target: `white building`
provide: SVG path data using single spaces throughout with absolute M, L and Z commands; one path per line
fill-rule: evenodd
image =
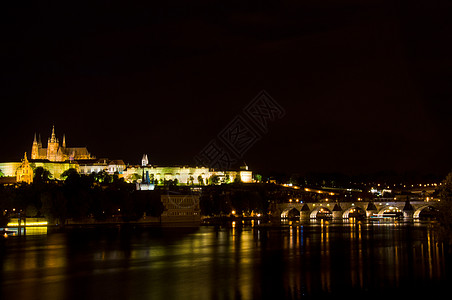
M 116 173 L 122 175 L 126 167 L 125 163 L 121 160 L 110 160 L 103 158 L 95 161 L 89 160 L 91 161 L 79 161 L 80 174 L 84 174 L 87 175 L 93 173 L 98 173 L 104 171 L 111 175 Z
M 171 167 L 149 166 L 128 166 L 126 170 L 124 170 L 123 174 L 126 181 L 132 182 L 137 178 L 142 178 L 144 174 L 148 173 L 151 184 L 152 183 L 162 184 L 166 181 L 173 180 L 171 181 L 177 180 L 177 184 L 196 185 L 200 184 L 203 185 L 211 183 L 211 180 L 215 180 L 213 176 L 217 176 L 218 183 L 231 183 L 239 179 L 241 182 L 248 183 L 252 183 L 252 171 L 247 170 L 235 171 L 218 171 L 203 167 L 177 166 Z

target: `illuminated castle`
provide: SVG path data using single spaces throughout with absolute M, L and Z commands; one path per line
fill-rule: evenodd
M 69 160 L 79 160 L 94 159 L 95 157 L 91 156 L 86 147 L 77 147 L 67 148 L 66 146 L 65 135 L 63 135 L 63 140 L 61 146 L 59 141 L 56 137 L 54 128 L 53 126 L 51 137 L 48 139 L 47 148 L 43 148 L 40 135 L 38 141 L 35 133 L 31 154 L 31 160 L 48 160 L 54 162 L 61 162 Z

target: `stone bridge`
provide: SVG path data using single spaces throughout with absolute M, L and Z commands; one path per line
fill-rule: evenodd
M 332 217 L 334 219 L 347 219 L 351 216 L 380 217 L 387 215 L 403 215 L 404 218 L 419 218 L 421 212 L 426 209 L 435 209 L 438 205 L 438 203 L 434 201 L 411 201 L 407 202 L 401 201 L 394 201 L 390 202 L 382 201 L 366 202 L 359 201 L 355 202 L 327 202 L 305 203 L 296 202 L 282 203 L 277 206 L 282 218 L 287 218 L 293 215 L 300 215 L 300 218 L 305 219 L 313 219 L 322 216 Z

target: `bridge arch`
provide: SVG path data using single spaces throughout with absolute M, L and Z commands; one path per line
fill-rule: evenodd
M 294 207 L 287 207 L 281 214 L 281 218 L 290 218 L 300 216 L 300 210 Z
M 403 210 L 396 206 L 387 205 L 379 209 L 377 215 L 379 216 L 383 216 L 386 212 L 387 214 L 391 213 L 399 215 L 403 214 Z
M 344 211 L 342 217 L 345 219 L 347 219 L 351 217 L 355 217 L 359 216 L 366 217 L 366 211 L 362 208 L 358 206 L 352 206 L 350 207 Z
M 312 210 L 310 214 L 310 218 L 313 219 L 320 217 L 326 218 L 324 217 L 327 217 L 328 218 L 332 216 L 332 212 L 330 209 L 323 206 L 318 206 Z
M 429 204 L 421 206 L 420 207 L 416 209 L 413 215 L 413 218 L 419 218 L 421 213 L 423 213 L 421 212 L 427 209 L 431 210 L 435 210 L 437 209 L 433 206 Z

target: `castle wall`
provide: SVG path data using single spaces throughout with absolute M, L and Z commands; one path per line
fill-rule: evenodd
M 78 171 L 80 171 L 79 165 L 75 163 L 55 162 L 30 162 L 30 166 L 34 169 L 38 167 L 42 167 L 50 171 L 54 179 L 61 179 L 61 174 L 65 171 L 71 168 L 75 168 Z M 4 175 L 8 177 L 15 177 L 17 169 L 21 166 L 21 162 L 7 162 L 5 163 L 0 163 L 0 169 Z
M 138 175 L 141 175 L 143 170 L 145 171 L 149 171 L 149 176 L 160 181 L 167 180 L 172 180 L 177 179 L 179 183 L 184 184 L 190 184 L 190 177 L 193 177 L 193 184 L 199 184 L 198 178 L 200 175 L 203 179 L 203 183 L 205 184 L 207 179 L 211 176 L 208 168 L 201 168 L 179 167 L 144 167 L 138 169 Z
M 32 162 L 31 164 L 34 169 L 38 167 L 42 167 L 50 171 L 54 179 L 61 179 L 61 174 L 65 171 L 71 168 L 73 168 L 77 170 L 77 172 L 80 172 L 80 168 L 78 164 L 77 163 L 61 162 Z
M 7 162 L 3 163 L 0 163 L 0 169 L 2 173 L 3 173 L 5 177 L 15 177 L 17 168 L 21 165 L 21 162 Z
M 229 182 L 233 182 L 238 175 L 243 182 L 248 183 L 252 182 L 252 171 L 211 171 L 209 168 L 201 167 L 196 168 L 192 167 L 158 167 L 148 166 L 146 167 L 129 167 L 124 172 L 124 176 L 127 181 L 133 181 L 133 175 L 142 176 L 143 173 L 149 172 L 149 176 L 151 180 L 159 180 L 159 182 L 165 180 L 172 180 L 177 179 L 180 184 L 191 184 L 190 176 L 191 178 L 192 176 L 194 185 L 200 184 L 198 176 L 202 176 L 202 183 L 206 184 L 210 177 L 214 175 L 218 176 L 221 182 L 226 180 L 226 177 L 229 177 Z

